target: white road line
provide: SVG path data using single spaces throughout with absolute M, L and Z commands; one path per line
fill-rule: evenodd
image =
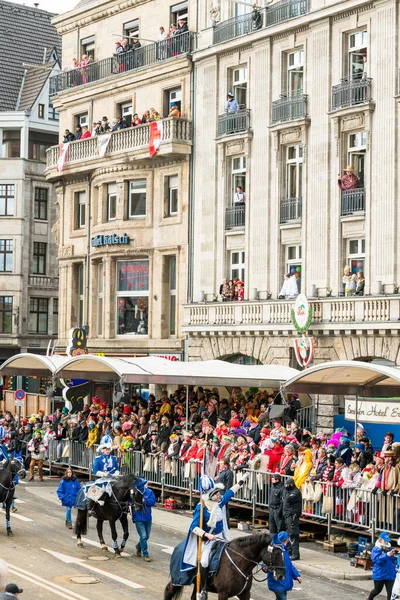
M 13 519 L 16 518 L 14 519 L 20 520 L 26 522 L 34 522 L 33 520 L 27 517 L 15 513 L 11 513 Z M 4 514 L 5 514 L 5 510 L 1 508 L 0 512 Z
M 26 502 L 17 498 L 15 498 L 14 501 L 15 503 L 20 504 L 25 504 Z
M 19 482 L 19 484 L 26 485 L 28 485 L 28 482 L 24 481 L 20 479 Z
M 59 596 L 67 599 L 68 600 L 89 600 L 89 599 L 63 587 L 56 584 L 52 582 L 49 582 L 38 576 L 34 574 L 24 570 L 18 567 L 8 564 L 9 568 L 9 572 L 38 586 L 48 590 Z
M 143 586 L 132 581 L 126 579 L 119 576 L 97 568 L 85 562 L 84 560 L 66 555 L 59 553 L 43 548 L 40 549 L 44 551 L 67 564 L 76 564 L 82 567 L 98 574 L 102 576 L 116 581 L 134 589 L 143 589 Z
M 101 546 L 100 542 L 97 542 L 92 540 L 88 538 L 83 537 L 81 538 L 83 542 L 88 544 L 89 545 L 101 548 Z M 131 555 L 127 553 L 123 552 L 121 554 L 122 557 L 130 557 Z M 74 537 L 72 538 L 76 540 L 76 537 Z M 112 549 L 113 548 L 110 548 L 110 552 Z
M 150 544 L 158 546 L 162 548 L 162 550 L 161 551 L 167 554 L 172 555 L 174 549 L 175 548 L 164 544 L 154 543 L 156 542 L 149 541 Z

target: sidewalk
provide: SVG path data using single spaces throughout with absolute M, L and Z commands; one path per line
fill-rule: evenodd
M 305 548 L 301 544 L 300 549 L 302 559 L 296 563 L 296 567 L 301 572 L 328 579 L 361 581 L 371 580 L 371 571 L 364 572 L 364 570 L 355 568 L 350 565 L 348 560 L 339 557 L 331 553 Z M 153 524 L 165 531 L 172 531 L 184 539 L 186 537 L 192 518 L 188 515 L 178 514 L 177 512 L 164 510 L 157 508 L 153 508 Z M 230 535 L 232 540 L 250 534 L 236 529 L 230 529 Z M 370 583 L 367 588 L 371 588 Z

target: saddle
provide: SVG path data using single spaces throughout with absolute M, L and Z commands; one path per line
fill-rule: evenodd
M 197 567 L 193 567 L 192 569 L 185 571 L 180 570 L 181 559 L 185 546 L 185 542 L 181 541 L 176 547 L 173 552 L 171 559 L 170 568 L 171 580 L 174 586 L 189 586 L 193 584 L 197 573 Z M 221 542 L 215 545 L 210 555 L 208 578 L 210 581 L 218 571 L 224 548 L 229 546 L 230 542 Z

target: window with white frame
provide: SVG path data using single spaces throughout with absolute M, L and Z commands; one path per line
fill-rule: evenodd
M 136 19 L 124 24 L 123 29 L 123 36 L 128 39 L 130 44 L 133 45 L 139 38 L 139 19 Z
M 133 112 L 133 108 L 132 103 L 131 101 L 128 102 L 120 103 L 119 107 L 119 111 L 121 118 L 125 119 L 129 127 L 131 125 Z
M 359 132 L 357 133 L 349 134 L 348 137 L 347 160 L 348 165 L 350 165 L 354 167 L 356 173 L 360 180 L 359 187 L 364 188 L 364 179 L 365 159 L 367 143 L 367 136 L 366 132 Z
M 76 227 L 79 229 L 85 227 L 86 223 L 86 192 L 82 191 L 76 193 L 75 197 L 76 209 Z
M 247 104 L 247 95 L 248 75 L 247 66 L 243 66 L 232 71 L 232 92 L 235 98 L 238 103 L 240 108 L 245 108 Z
M 304 50 L 296 50 L 298 51 L 291 52 L 287 54 L 287 92 L 289 96 L 293 96 L 303 93 L 304 77 Z
M 82 263 L 78 267 L 78 326 L 83 326 L 84 322 L 84 267 Z
M 145 218 L 146 216 L 146 180 L 135 180 L 130 182 L 129 183 L 128 213 L 128 219 Z
M 99 262 L 97 266 L 97 335 L 100 336 L 103 334 L 103 301 L 104 279 L 104 266 L 103 262 Z
M 169 336 L 176 336 L 176 315 L 177 307 L 176 303 L 177 285 L 177 281 L 176 256 L 169 256 L 169 323 Z
M 88 113 L 81 113 L 83 114 L 76 115 L 75 119 L 76 123 L 76 125 L 81 127 L 84 126 L 88 126 L 89 119 L 88 118 Z
M 349 239 L 347 242 L 347 265 L 350 266 L 351 272 L 354 274 L 365 271 L 365 238 L 360 238 L 358 239 Z
M 184 19 L 187 23 L 188 17 L 188 0 L 178 3 L 171 7 L 171 23 L 176 25 L 179 19 Z
M 172 104 L 176 105 L 180 114 L 182 107 L 182 91 L 181 87 L 177 87 L 169 89 L 164 91 L 164 112 L 166 115 L 170 113 Z
M 245 282 L 245 251 L 235 250 L 230 252 L 230 279 L 238 278 L 242 281 Z
M 149 260 L 135 260 L 131 261 L 117 261 L 117 279 L 116 286 L 117 290 L 116 327 L 116 331 L 117 335 L 148 335 L 148 329 L 149 289 Z
M 232 198 L 233 204 L 241 203 L 245 202 L 246 196 L 246 170 L 247 166 L 246 161 L 246 157 L 242 156 L 237 157 L 232 157 Z
M 302 245 L 288 245 L 285 249 L 285 258 L 286 272 L 292 276 L 298 273 L 297 285 L 299 293 L 301 290 L 301 285 L 302 263 Z
M 178 213 L 178 209 L 179 181 L 178 175 L 174 175 L 167 178 L 168 182 L 167 191 L 167 216 L 173 216 Z
M 349 75 L 354 78 L 361 78 L 367 75 L 367 57 L 368 35 L 367 29 L 359 32 L 349 34 L 348 39 L 348 44 L 349 48 L 348 53 L 348 63 Z
M 303 163 L 303 148 L 300 144 L 295 146 L 287 146 L 286 151 L 286 199 L 295 198 L 302 198 L 302 185 Z
M 107 221 L 111 221 L 116 220 L 117 206 L 117 186 L 114 182 L 113 184 L 107 184 Z
M 95 35 L 93 35 L 88 37 L 81 40 L 81 57 L 85 56 L 90 57 L 93 62 L 95 59 Z

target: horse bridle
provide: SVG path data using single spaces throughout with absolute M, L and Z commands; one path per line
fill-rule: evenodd
M 270 571 L 273 566 L 272 563 L 272 552 L 275 547 L 282 551 L 284 550 L 278 545 L 269 545 L 268 548 L 270 555 L 270 560 L 269 564 L 265 563 L 264 562 L 264 566 L 260 566 L 258 570 L 254 574 L 252 569 L 250 576 L 246 576 L 234 561 L 230 555 L 229 552 L 232 552 L 237 555 L 249 562 L 254 564 L 255 566 L 259 566 L 259 562 L 252 560 L 240 553 L 230 547 L 228 552 L 228 548 L 229 544 L 225 544 L 224 551 L 231 563 L 245 580 L 243 587 L 240 591 L 236 596 L 239 597 L 246 587 L 248 582 L 251 577 L 257 582 L 263 582 L 267 580 L 267 576 L 263 579 L 259 580 L 255 577 L 258 573 L 266 567 Z M 275 574 L 275 570 L 281 569 L 281 571 L 284 567 L 275 567 L 272 569 Z
M 16 485 L 15 484 L 15 477 L 25 472 L 22 461 L 16 458 L 12 458 L 5 462 L 17 462 L 19 463 L 21 468 L 15 473 L 11 471 L 9 471 L 12 477 L 10 486 L 8 487 L 4 485 L 0 482 L 0 487 L 8 491 L 5 499 L 4 501 L 7 501 L 9 494 L 14 490 L 15 490 Z M 8 471 L 8 469 L 7 468 L 3 469 Z

